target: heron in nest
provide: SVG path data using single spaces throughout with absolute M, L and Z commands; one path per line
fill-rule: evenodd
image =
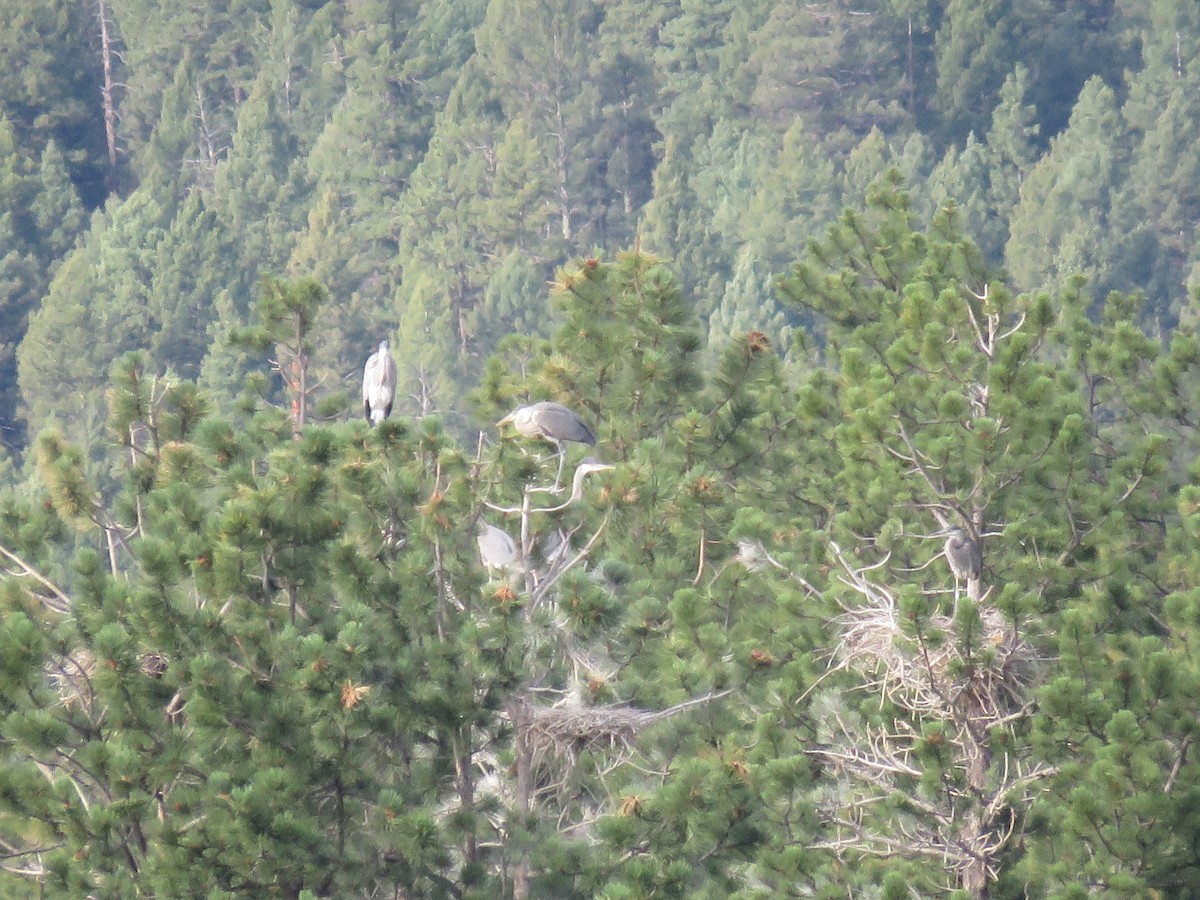
M 966 582 L 969 586 L 972 581 L 978 582 L 982 576 L 982 549 L 979 542 L 963 528 L 955 526 L 944 529 L 938 536 L 946 536 L 943 553 L 955 579 L 955 602 L 956 606 L 960 595 L 961 583 Z
M 517 549 L 513 538 L 504 530 L 481 520 L 478 524 L 476 538 L 481 560 L 489 573 L 510 569 L 517 557 Z

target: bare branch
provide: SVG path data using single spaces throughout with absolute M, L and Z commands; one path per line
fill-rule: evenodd
M 1177 755 L 1167 779 L 1163 787 L 1163 794 L 1170 793 L 1182 767 L 1185 762 L 1193 738 L 1189 735 L 1184 738 L 1182 745 Z
M 547 578 L 537 586 L 531 595 L 527 613 L 532 613 L 540 604 L 551 587 L 567 572 L 587 557 L 603 532 L 609 520 L 607 515 L 596 531 L 581 550 L 569 561 L 556 570 Z
M 9 561 L 18 566 L 23 574 L 33 578 L 49 590 L 57 600 L 57 604 L 50 603 L 47 598 L 41 598 L 46 605 L 58 612 L 66 612 L 71 604 L 70 598 L 58 587 L 15 553 L 0 545 L 0 551 Z

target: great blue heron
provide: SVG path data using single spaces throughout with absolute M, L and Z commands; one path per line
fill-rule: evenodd
M 481 520 L 477 526 L 477 544 L 483 564 L 489 572 L 511 568 L 517 556 L 517 549 L 514 540 L 506 531 Z
M 390 354 L 389 340 L 385 339 L 380 342 L 377 350 L 368 358 L 364 368 L 362 393 L 365 415 L 371 426 L 377 426 L 390 415 L 395 395 L 396 379 L 396 365 Z
M 955 579 L 955 604 L 958 602 L 961 582 L 979 581 L 982 575 L 982 550 L 978 541 L 960 527 L 949 527 L 939 533 L 946 535 L 943 553 Z
M 594 432 L 580 416 L 565 406 L 554 401 L 543 401 L 520 407 L 499 421 L 498 426 L 510 424 L 523 436 L 545 440 L 555 445 L 559 456 L 559 464 L 555 482 L 556 489 L 559 484 L 565 460 L 564 442 L 572 442 L 595 446 L 596 440 Z

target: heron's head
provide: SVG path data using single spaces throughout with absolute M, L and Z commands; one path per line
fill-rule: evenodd
M 613 464 L 606 464 L 594 457 L 587 457 L 580 462 L 577 468 L 576 472 L 588 475 L 598 472 L 616 469 Z
M 497 427 L 502 427 L 506 425 L 513 425 L 519 429 L 525 423 L 529 420 L 530 414 L 530 407 L 526 406 L 521 406 L 501 419 L 497 423 Z
M 962 526 L 950 524 L 931 534 L 930 537 L 938 538 L 943 537 L 949 537 L 966 538 L 968 533 Z
M 381 354 L 385 354 L 389 352 L 390 348 L 390 343 L 389 339 L 385 338 L 380 343 L 378 349 Z
M 966 555 L 977 556 L 980 548 L 976 540 L 967 529 L 957 526 L 947 526 L 937 533 L 937 537 L 945 537 L 944 549 L 953 566 L 954 558 Z

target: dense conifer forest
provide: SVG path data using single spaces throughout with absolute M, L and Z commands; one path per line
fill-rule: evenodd
M 1187 898 L 1200 893 L 1200 562 L 1200 5 L 1169 0 L 345 0 L 0 0 L 0 657 L 0 898 L 908 898 Z M 556 444 L 498 423 L 521 405 L 563 403 L 597 439 Z M 385 337 L 398 370 L 391 416 L 372 426 L 361 404 L 363 362 Z

